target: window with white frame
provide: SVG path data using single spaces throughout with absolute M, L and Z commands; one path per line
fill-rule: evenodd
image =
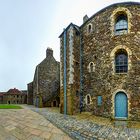
M 95 71 L 95 64 L 92 62 L 90 62 L 88 66 L 88 70 L 90 74 L 91 73 Z
M 91 97 L 89 93 L 87 96 L 86 94 L 86 98 L 84 99 L 86 99 L 86 103 L 87 105 L 91 104 Z

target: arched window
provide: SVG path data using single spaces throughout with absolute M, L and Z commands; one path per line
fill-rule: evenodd
M 127 33 L 128 29 L 128 22 L 127 15 L 125 14 L 119 14 L 116 19 L 115 26 L 115 34 L 118 35 L 122 34 Z
M 88 33 L 91 33 L 92 31 L 92 24 L 89 24 L 87 28 Z
M 93 63 L 90 63 L 90 71 L 93 72 Z
M 128 70 L 128 56 L 126 51 L 122 49 L 121 49 L 116 53 L 115 58 L 115 69 L 116 73 L 126 73 Z

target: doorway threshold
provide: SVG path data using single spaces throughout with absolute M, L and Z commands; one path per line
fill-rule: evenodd
M 115 120 L 118 120 L 123 121 L 129 119 L 126 117 L 115 117 Z

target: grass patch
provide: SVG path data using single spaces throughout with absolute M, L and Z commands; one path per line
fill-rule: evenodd
M 0 104 L 0 109 L 22 109 L 22 107 L 17 105 L 9 104 Z

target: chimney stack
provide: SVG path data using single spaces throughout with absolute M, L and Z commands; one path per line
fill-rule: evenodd
M 48 47 L 46 51 L 46 57 L 51 56 L 53 56 L 53 52 L 52 48 Z
M 85 23 L 89 18 L 86 14 L 83 18 L 83 23 Z

